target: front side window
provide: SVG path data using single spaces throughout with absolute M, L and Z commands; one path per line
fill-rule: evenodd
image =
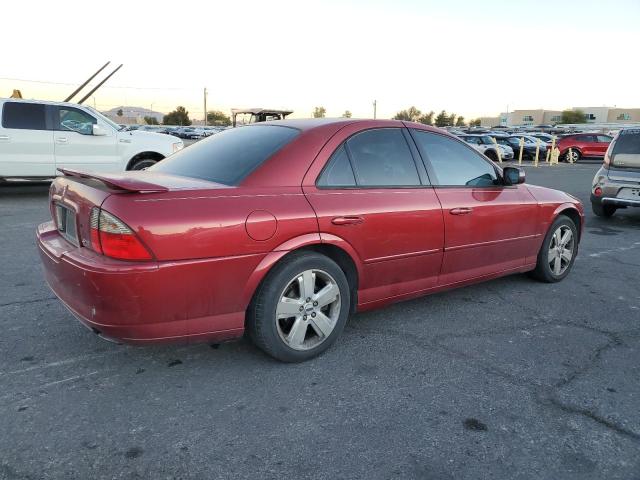
M 6 102 L 4 106 L 2 114 L 2 126 L 5 128 L 16 129 L 39 130 L 47 130 L 45 116 L 45 105 L 43 104 L 16 102 Z
M 603 143 L 610 143 L 612 140 L 612 138 L 608 136 L 604 135 L 598 135 L 597 137 L 597 141 Z
M 263 125 L 258 125 L 229 129 L 212 136 L 174 154 L 148 169 L 154 171 L 182 176 L 202 179 L 228 185 L 237 185 L 243 180 L 254 170 L 279 150 L 296 138 L 301 132 L 297 129 L 283 126 Z
M 500 185 L 496 171 L 493 165 L 480 156 L 477 152 L 460 142 L 442 135 L 413 129 L 413 135 L 422 156 L 429 161 L 437 178 L 438 184 L 442 186 L 451 186 L 484 187 Z
M 72 107 L 59 107 L 57 120 L 54 124 L 55 130 L 66 131 L 71 131 L 86 135 L 90 135 L 93 133 L 93 129 L 92 125 L 97 123 L 97 121 L 94 117 L 83 111 Z

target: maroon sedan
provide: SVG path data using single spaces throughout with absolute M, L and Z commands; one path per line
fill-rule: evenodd
M 529 272 L 542 281 L 557 282 L 567 276 L 574 262 L 583 225 L 583 207 L 577 199 L 560 191 L 524 184 L 524 172 L 512 167 L 500 168 L 467 144 L 439 130 L 414 123 L 390 121 L 316 119 L 277 121 L 228 130 L 191 146 L 144 171 L 105 175 L 64 170 L 50 188 L 50 207 L 53 220 L 38 226 L 37 237 L 47 282 L 58 297 L 81 322 L 102 336 L 130 343 L 185 341 L 219 342 L 239 337 L 246 331 L 260 348 L 282 361 L 301 361 L 326 350 L 339 336 L 350 313 L 514 273 Z

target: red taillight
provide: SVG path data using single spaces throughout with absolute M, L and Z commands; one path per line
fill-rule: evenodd
M 151 260 L 152 256 L 135 234 L 126 224 L 116 217 L 105 210 L 93 208 L 91 212 L 90 226 L 91 228 L 91 242 L 93 249 L 97 252 L 113 258 L 128 260 Z
M 602 194 L 602 190 L 599 186 L 594 189 L 594 195 L 597 196 L 601 196 Z

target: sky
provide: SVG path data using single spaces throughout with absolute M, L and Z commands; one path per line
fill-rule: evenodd
M 0 97 L 8 96 L 18 87 L 26 98 L 61 100 L 108 60 L 115 66 L 125 64 L 87 103 L 103 110 L 122 105 L 147 107 L 165 113 L 183 104 L 194 118 L 203 118 L 203 88 L 208 88 L 208 108 L 228 112 L 231 107 L 292 108 L 295 117 L 310 117 L 315 106 L 325 106 L 328 116 L 340 116 L 346 109 L 359 118 L 373 117 L 373 100 L 377 101 L 378 118 L 387 118 L 413 105 L 425 112 L 445 110 L 467 117 L 494 116 L 509 109 L 562 109 L 574 106 L 640 107 L 638 48 L 640 44 L 640 0 L 471 1 L 465 0 L 428 1 L 404 0 L 278 1 L 119 1 L 92 2 L 23 0 L 15 3 L 0 30 Z

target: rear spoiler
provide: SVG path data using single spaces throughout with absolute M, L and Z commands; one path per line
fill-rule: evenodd
M 166 192 L 170 190 L 167 187 L 144 181 L 131 176 L 119 174 L 97 173 L 83 172 L 65 168 L 58 168 L 57 170 L 66 176 L 70 177 L 94 179 L 102 182 L 109 187 L 130 192 L 150 193 L 153 192 Z

